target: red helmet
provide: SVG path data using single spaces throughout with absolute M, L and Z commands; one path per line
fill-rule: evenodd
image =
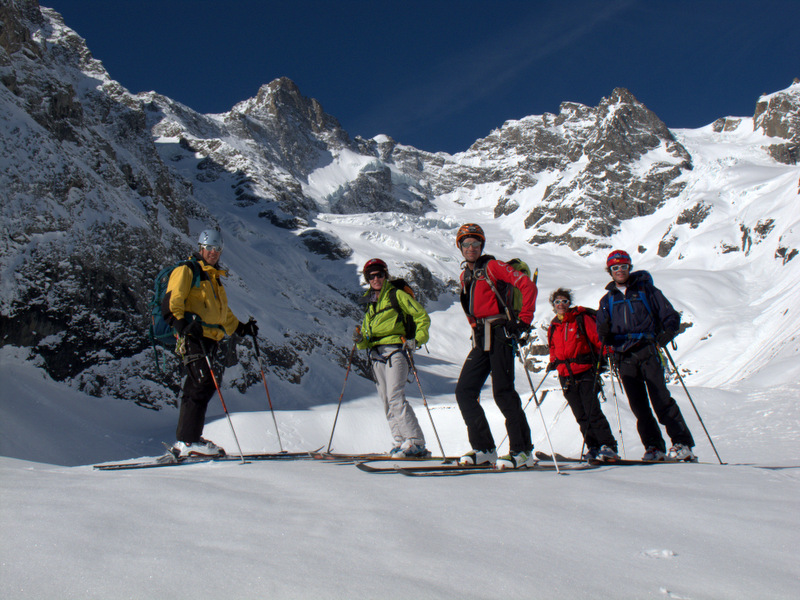
M 614 250 L 608 255 L 607 260 L 607 267 L 619 264 L 626 264 L 631 265 L 632 263 L 630 255 L 626 251 L 622 250 Z
M 483 230 L 479 225 L 472 223 L 468 223 L 461 226 L 458 230 L 456 237 L 457 246 L 460 246 L 462 239 L 468 237 L 474 237 L 481 241 L 482 245 L 485 245 L 485 235 Z
M 366 262 L 362 270 L 362 272 L 365 276 L 369 273 L 374 272 L 381 272 L 388 273 L 388 268 L 385 262 L 378 258 L 373 258 Z

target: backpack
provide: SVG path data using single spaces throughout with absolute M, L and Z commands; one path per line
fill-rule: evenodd
M 184 265 L 190 266 L 193 274 L 192 287 L 200 286 L 202 270 L 196 259 L 189 259 L 174 264 L 162 270 L 154 277 L 153 294 L 148 304 L 150 311 L 149 335 L 154 351 L 157 369 L 160 371 L 157 348 L 160 346 L 167 349 L 174 350 L 176 341 L 177 331 L 165 320 L 161 307 L 168 285 L 170 277 L 175 268 Z
M 518 315 L 522 308 L 522 293 L 516 286 L 507 286 L 511 288 L 511 307 L 515 317 Z M 531 272 L 529 267 L 525 262 L 518 258 L 513 258 L 506 263 L 511 266 L 514 270 L 519 271 L 526 275 L 530 280 L 531 276 Z
M 408 283 L 402 278 L 396 278 L 389 281 L 392 286 L 388 291 L 390 304 L 397 314 L 397 320 L 401 322 L 404 326 L 406 340 L 414 340 L 416 331 L 416 323 L 411 315 L 404 312 L 401 308 L 397 299 L 397 291 L 402 290 L 413 298 L 415 298 L 415 293 Z
M 495 282 L 489 278 L 485 268 L 487 263 L 491 260 L 496 260 L 492 255 L 485 255 L 481 257 L 476 265 L 476 270 L 479 269 L 485 274 L 487 282 L 495 293 L 502 308 L 510 310 L 515 320 L 521 311 L 523 302 L 522 293 L 517 287 L 501 281 Z M 529 266 L 521 258 L 513 258 L 505 262 L 515 270 L 519 271 L 531 279 L 531 272 Z M 533 279 L 533 283 L 536 283 L 538 270 Z

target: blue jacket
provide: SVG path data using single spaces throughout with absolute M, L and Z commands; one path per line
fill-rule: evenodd
M 646 271 L 637 271 L 631 273 L 627 283 L 626 293 L 622 294 L 613 281 L 606 286 L 608 292 L 601 298 L 596 318 L 598 333 L 605 343 L 612 346 L 616 352 L 623 352 L 653 342 L 658 334 L 665 331 L 674 333 L 678 331 L 680 323 L 680 316 L 660 290 L 655 287 L 651 275 Z

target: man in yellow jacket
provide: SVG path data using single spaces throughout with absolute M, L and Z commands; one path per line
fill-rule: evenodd
M 430 455 L 425 446 L 425 439 L 413 409 L 405 397 L 405 388 L 410 366 L 406 352 L 411 352 L 428 341 L 431 320 L 424 308 L 410 294 L 396 288 L 389 280 L 387 264 L 378 258 L 367 261 L 362 271 L 369 288 L 363 297 L 367 307 L 361 328 L 356 330 L 354 339 L 359 349 L 370 349 L 369 357 L 378 392 L 383 402 L 386 416 L 395 443 L 389 454 L 397 458 L 410 457 L 422 457 Z M 415 330 L 412 337 L 404 326 L 407 321 Z
M 231 334 L 256 336 L 258 329 L 254 319 L 244 324 L 236 318 L 228 306 L 226 293 L 220 278 L 227 276 L 227 272 L 217 267 L 223 247 L 221 232 L 213 229 L 205 229 L 200 235 L 198 252 L 192 256 L 191 261 L 175 268 L 171 274 L 166 292 L 161 307 L 165 320 L 175 328 L 183 342 L 181 348 L 188 375 L 184 382 L 176 436 L 177 440 L 173 447 L 173 453 L 180 457 L 196 455 L 209 456 L 224 454 L 224 450 L 202 437 L 207 406 L 217 389 L 208 364 L 216 354 L 219 341 Z

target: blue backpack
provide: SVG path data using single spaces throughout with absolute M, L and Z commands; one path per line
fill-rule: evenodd
M 149 335 L 154 351 L 157 369 L 161 372 L 158 356 L 158 346 L 171 350 L 175 350 L 177 331 L 165 320 L 161 306 L 166 293 L 170 277 L 175 268 L 185 265 L 190 267 L 193 273 L 192 288 L 200 285 L 202 270 L 196 259 L 189 259 L 165 268 L 157 274 L 154 280 L 153 294 L 148 304 L 150 311 Z

